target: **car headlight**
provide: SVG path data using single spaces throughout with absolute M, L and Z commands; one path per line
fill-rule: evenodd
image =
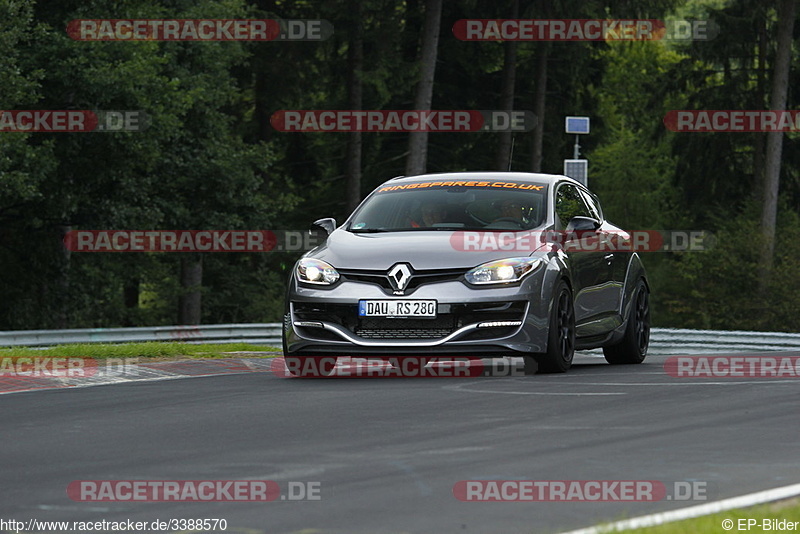
M 324 285 L 330 285 L 335 283 L 340 277 L 339 273 L 329 264 L 321 260 L 310 258 L 303 258 L 298 261 L 295 270 L 297 279 L 301 282 Z
M 483 264 L 472 269 L 466 273 L 465 278 L 467 282 L 477 285 L 517 282 L 537 268 L 542 261 L 537 258 L 509 258 Z

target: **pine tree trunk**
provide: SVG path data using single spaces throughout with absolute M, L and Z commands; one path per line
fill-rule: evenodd
M 766 99 L 765 95 L 766 91 L 766 71 L 768 40 L 766 14 L 760 9 L 760 16 L 757 20 L 759 27 L 758 31 L 759 39 L 756 72 L 757 81 L 756 90 L 756 106 L 752 109 L 763 109 Z M 759 202 L 763 201 L 765 136 L 761 133 L 754 133 L 754 148 L 753 167 L 754 171 L 753 182 L 753 198 Z
M 350 7 L 354 17 L 348 52 L 348 103 L 349 109 L 356 110 L 362 109 L 362 79 L 361 74 L 363 70 L 363 31 L 361 3 L 357 0 L 353 0 Z M 348 135 L 346 165 L 346 204 L 348 212 L 354 210 L 361 200 L 362 132 L 353 132 Z
M 531 171 L 537 173 L 542 171 L 541 167 L 543 155 L 543 146 L 546 103 L 547 65 L 549 54 L 549 43 L 540 43 L 541 46 L 537 57 L 534 102 L 534 114 L 536 115 L 537 123 L 533 133 L 533 145 L 531 167 Z
M 509 112 L 514 109 L 516 71 L 517 65 L 517 41 L 506 41 L 504 44 L 504 53 L 503 80 L 500 109 Z M 501 171 L 511 170 L 511 161 L 513 146 L 513 131 L 499 133 L 498 145 L 496 153 L 495 168 Z M 512 0 L 512 13 L 510 18 L 517 19 L 519 16 L 519 0 Z
M 431 110 L 433 87 L 438 48 L 442 8 L 442 0 L 426 0 L 425 19 L 423 38 L 420 59 L 420 79 L 417 89 L 414 105 L 414 110 Z M 410 176 L 425 173 L 427 166 L 427 152 L 428 132 L 411 132 L 409 136 L 409 152 L 407 158 L 405 175 Z
M 179 311 L 178 324 L 183 325 L 198 325 L 201 321 L 201 292 L 203 271 L 202 256 L 188 253 L 181 256 L 181 274 L 180 279 L 182 291 L 179 300 Z
M 59 329 L 70 328 L 67 305 L 68 306 L 69 300 L 67 296 L 69 292 L 70 280 L 71 252 L 62 244 L 67 233 L 73 228 L 68 225 L 59 225 L 57 228 L 59 239 L 58 245 L 60 250 L 57 259 L 58 263 L 57 272 L 57 277 L 55 285 L 56 293 L 60 297 L 56 299 L 55 327 Z
M 759 277 L 760 293 L 765 294 L 768 288 L 773 268 L 775 243 L 775 232 L 783 136 L 783 132 L 768 132 L 767 138 L 761 223 L 761 247 Z M 786 110 L 789 74 L 791 64 L 792 38 L 795 14 L 795 0 L 779 0 L 778 17 L 777 51 L 773 76 L 770 106 L 771 110 Z

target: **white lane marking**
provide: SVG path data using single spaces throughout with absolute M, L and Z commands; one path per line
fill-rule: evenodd
M 643 376 L 647 375 L 650 376 L 665 376 L 665 371 L 652 371 L 630 372 L 609 372 L 604 370 L 602 374 L 605 376 Z M 565 375 L 574 378 L 578 378 L 594 376 L 595 375 L 583 374 L 582 371 L 580 362 L 579 364 L 574 364 L 571 371 Z
M 627 383 L 593 382 L 576 382 L 572 384 L 577 386 L 584 385 L 617 386 L 684 386 L 707 385 L 738 385 L 761 384 L 772 384 L 789 383 L 798 384 L 798 379 L 782 380 L 769 380 L 757 381 L 733 380 L 722 382 L 707 382 L 696 379 L 684 379 L 684 382 L 634 382 Z
M 601 526 L 585 528 L 561 533 L 562 534 L 599 534 L 655 526 L 671 522 L 694 518 L 740 508 L 748 507 L 793 497 L 800 495 L 800 483 L 762 491 L 714 502 L 666 512 L 652 514 L 615 522 Z
M 262 369 L 257 366 L 250 360 L 246 358 L 243 358 L 240 360 L 243 365 L 254 371 L 261 371 Z
M 614 396 L 627 395 L 627 393 L 618 392 L 610 393 L 595 392 L 577 393 L 568 393 L 560 392 L 556 393 L 540 392 L 520 392 L 498 391 L 486 390 L 462 389 L 460 390 L 463 391 L 479 393 L 496 394 L 519 395 L 530 395 L 553 396 Z
M 493 447 L 471 446 L 473 447 L 465 447 L 445 449 L 437 449 L 422 451 L 420 451 L 416 454 L 424 455 L 422 454 L 433 455 L 451 455 L 474 452 L 481 452 L 489 450 L 492 450 Z
M 289 469 L 285 469 L 281 471 L 271 473 L 254 475 L 238 478 L 242 480 L 296 480 L 311 479 L 325 473 L 326 471 L 325 467 L 306 467 L 299 466 Z
M 532 395 L 555 396 L 612 396 L 627 395 L 627 393 L 621 392 L 585 392 L 581 393 L 573 392 L 547 392 L 525 391 L 503 391 L 495 390 L 469 389 L 471 385 L 480 384 L 485 384 L 486 380 L 479 382 L 473 382 L 469 384 L 445 386 L 442 389 L 449 390 L 454 390 L 473 393 L 501 394 L 512 395 Z M 495 381 L 501 381 L 507 384 L 506 379 L 495 379 Z

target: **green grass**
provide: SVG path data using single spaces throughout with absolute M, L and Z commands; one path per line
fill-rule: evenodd
M 110 358 L 134 358 L 185 359 L 224 358 L 240 357 L 235 354 L 225 354 L 232 352 L 257 352 L 266 354 L 249 356 L 273 357 L 282 355 L 280 348 L 244 343 L 220 344 L 191 344 L 179 342 L 147 342 L 145 343 L 106 344 L 78 344 L 62 345 L 41 349 L 22 347 L 0 348 L 0 358 L 17 357 L 73 357 Z
M 623 531 L 632 534 L 682 534 L 711 533 L 718 534 L 728 532 L 764 532 L 783 533 L 800 532 L 800 526 L 786 530 L 762 530 L 762 519 L 773 519 L 791 521 L 800 521 L 800 499 L 792 499 L 792 500 L 758 506 L 750 508 L 737 509 L 697 518 L 674 522 L 658 526 Z M 722 526 L 722 522 L 725 518 L 733 521 L 733 529 L 725 530 Z M 747 530 L 746 519 L 753 519 L 758 522 Z M 738 527 L 740 519 L 744 520 L 741 531 Z M 617 532 L 609 530 L 608 532 Z

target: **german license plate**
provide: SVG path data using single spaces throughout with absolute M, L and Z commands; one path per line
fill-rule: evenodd
M 437 300 L 359 300 L 359 316 L 366 317 L 378 317 L 409 318 L 422 317 L 435 318 L 437 310 Z

